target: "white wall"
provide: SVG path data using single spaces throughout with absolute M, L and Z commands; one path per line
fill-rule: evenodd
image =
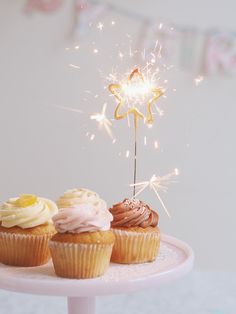
M 74 21 L 73 1 L 65 1 L 62 9 L 51 15 L 36 14 L 30 17 L 24 15 L 22 11 L 24 1 L 13 1 L 1 0 L 0 5 L 0 138 L 0 200 L 25 192 L 38 194 L 54 199 L 67 188 L 84 186 L 95 190 L 111 204 L 120 200 L 130 193 L 128 185 L 132 180 L 132 160 L 117 156 L 120 150 L 125 151 L 131 142 L 126 125 L 121 123 L 114 128 L 119 134 L 119 143 L 114 147 L 104 133 L 96 133 L 95 141 L 91 144 L 85 135 L 86 131 L 93 128 L 93 124 L 80 115 L 52 107 L 57 105 L 81 108 L 87 113 L 99 111 L 105 99 L 105 91 L 96 99 L 87 95 L 88 101 L 82 100 L 85 96 L 84 90 L 89 89 L 99 94 L 104 85 L 97 72 L 98 66 L 107 74 L 111 68 L 115 41 L 122 41 L 127 31 L 136 39 L 140 27 L 139 23 L 114 14 L 105 17 L 105 26 L 114 18 L 117 23 L 115 29 L 105 28 L 101 37 L 95 29 L 88 37 L 80 51 L 66 51 L 65 48 L 75 46 L 70 36 Z M 165 199 L 172 214 L 171 221 L 166 217 L 153 194 L 149 191 L 143 194 L 143 199 L 147 201 L 154 207 L 160 209 L 161 225 L 163 232 L 172 234 L 189 242 L 195 250 L 197 268 L 235 269 L 236 257 L 233 241 L 236 235 L 235 186 L 236 173 L 234 164 L 236 151 L 234 146 L 235 122 L 235 78 L 226 77 L 210 78 L 206 80 L 196 89 L 193 85 L 194 74 L 177 72 L 172 81 L 178 92 L 164 99 L 165 115 L 153 128 L 165 152 L 156 152 L 143 147 L 139 157 L 139 180 L 150 177 L 154 172 L 164 174 L 177 166 L 181 171 L 180 182 L 172 187 Z M 196 26 L 200 28 L 219 27 L 227 30 L 236 29 L 236 24 L 234 15 L 235 5 L 234 0 L 225 0 L 216 5 L 215 1 L 181 1 L 153 0 L 145 1 L 124 0 L 115 3 L 130 8 L 147 16 L 160 17 L 163 22 L 173 21 L 180 24 Z M 100 50 L 96 58 L 92 53 L 93 39 Z M 80 71 L 67 67 L 70 62 L 81 66 Z M 111 112 L 115 103 L 110 99 L 109 104 Z

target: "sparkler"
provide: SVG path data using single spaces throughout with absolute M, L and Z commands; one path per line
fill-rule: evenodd
M 154 173 L 150 179 L 150 180 L 132 184 L 130 184 L 131 187 L 135 187 L 134 186 L 138 188 L 138 192 L 133 196 L 136 197 L 144 191 L 144 190 L 149 187 L 152 191 L 153 190 L 167 215 L 170 217 L 170 214 L 165 205 L 159 193 L 160 192 L 167 192 L 168 188 L 168 184 L 177 182 L 172 178 L 179 175 L 179 170 L 176 168 L 174 171 L 163 176 L 156 176 Z
M 135 68 L 128 77 L 128 79 L 120 83 L 114 84 L 110 84 L 109 87 L 110 92 L 113 94 L 118 102 L 114 115 L 115 119 L 119 120 L 127 117 L 128 119 L 130 114 L 132 114 L 134 118 L 134 176 L 133 193 L 133 197 L 135 197 L 136 191 L 137 161 L 137 130 L 138 120 L 141 119 L 148 124 L 152 124 L 154 120 L 153 117 L 152 107 L 158 98 L 160 98 L 165 92 L 160 88 L 155 87 L 153 80 L 153 77 L 150 79 L 142 74 L 138 68 Z M 140 108 L 146 101 L 147 112 L 145 115 Z M 122 114 L 121 111 L 125 106 L 125 110 Z
M 147 124 L 152 124 L 154 120 L 153 118 L 152 107 L 158 98 L 164 95 L 164 92 L 162 88 L 155 88 L 153 80 L 144 76 L 137 67 L 131 73 L 128 78 L 128 80 L 119 84 L 110 84 L 109 87 L 110 92 L 113 94 L 118 101 L 118 105 L 115 110 L 115 114 L 114 115 L 116 120 L 122 119 L 126 117 L 130 114 L 134 115 L 135 128 L 137 127 L 137 123 L 139 118 L 144 120 Z M 147 115 L 145 116 L 138 107 L 140 107 L 147 100 Z M 127 109 L 124 113 L 120 113 L 120 110 L 126 105 Z
M 131 118 L 133 115 L 134 125 L 134 163 L 133 184 L 129 185 L 133 188 L 133 197 L 136 197 L 148 187 L 153 190 L 163 208 L 169 217 L 170 215 L 160 195 L 160 192 L 166 192 L 169 183 L 174 182 L 173 177 L 178 175 L 178 170 L 161 177 L 154 175 L 148 180 L 136 183 L 137 171 L 137 139 L 138 123 L 140 119 L 146 124 L 147 128 L 152 128 L 154 120 L 154 114 L 163 115 L 163 111 L 157 106 L 157 101 L 161 96 L 166 97 L 164 88 L 157 87 L 157 83 L 160 79 L 159 74 L 161 70 L 167 71 L 173 67 L 173 65 L 168 66 L 165 64 L 161 64 L 162 52 L 162 47 L 158 39 L 156 40 L 154 49 L 151 52 L 144 49 L 142 53 L 143 60 L 148 63 L 140 70 L 136 67 L 133 71 L 126 74 L 124 79 L 119 79 L 119 73 L 116 72 L 116 67 L 113 68 L 110 74 L 106 78 L 109 82 L 109 89 L 111 93 L 117 101 L 117 106 L 114 112 L 115 119 L 120 120 L 127 117 L 128 126 L 130 127 Z M 98 124 L 98 128 L 105 130 L 112 140 L 112 144 L 116 143 L 112 133 L 112 128 L 113 124 L 106 114 L 107 104 L 104 104 L 101 112 L 95 113 L 89 113 L 86 117 Z M 132 40 L 130 34 L 125 34 L 129 40 L 129 52 L 117 43 L 115 45 L 116 52 L 114 56 L 121 61 L 129 59 L 129 63 L 131 58 L 138 55 L 140 51 L 132 49 Z M 145 146 L 151 146 L 154 150 L 159 150 L 159 144 L 157 140 L 151 140 L 144 136 L 143 141 Z M 102 52 L 101 47 L 92 41 L 91 53 L 97 58 Z M 119 152 L 119 156 L 130 158 L 131 154 L 130 150 L 127 150 L 123 153 Z M 105 25 L 101 22 L 94 26 L 102 33 Z M 87 131 L 86 135 L 91 141 L 95 141 L 95 134 Z M 200 84 L 203 79 L 202 75 L 194 79 L 196 86 Z M 59 107 L 66 110 L 82 113 L 79 109 L 64 107 Z M 71 63 L 69 67 L 79 70 L 81 66 Z M 109 23 L 112 28 L 117 23 L 113 20 Z M 162 80 L 164 86 L 168 85 L 168 79 Z M 91 91 L 84 91 L 96 98 L 100 95 L 92 95 Z M 73 47 L 76 51 L 80 49 L 79 44 Z M 161 22 L 159 26 L 160 31 L 164 26 Z M 160 68 L 157 67 L 157 62 L 160 66 Z M 176 88 L 171 91 L 176 92 Z M 65 49 L 70 51 L 70 48 Z M 153 112 L 155 107 L 156 112 Z M 164 150 L 160 149 L 161 153 Z

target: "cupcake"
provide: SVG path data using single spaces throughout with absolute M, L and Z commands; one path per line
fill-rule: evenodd
M 113 216 L 112 226 L 112 230 L 115 236 L 115 242 L 112 254 L 111 261 L 117 263 L 129 264 L 149 262 L 156 260 L 160 245 L 160 232 L 158 226 L 157 228 L 159 218 L 157 213 L 150 208 L 147 204 L 137 199 L 125 199 L 124 201 L 113 206 L 110 211 Z
M 58 212 L 57 205 L 50 200 L 32 195 L 22 195 L 17 198 L 12 198 L 0 205 L 0 263 L 13 266 L 22 266 L 26 267 L 43 265 L 49 261 L 50 257 L 50 253 L 48 245 L 49 240 L 55 232 L 55 230 L 51 218 Z
M 65 192 L 63 196 L 57 201 L 59 208 L 59 213 L 53 217 L 53 222 L 58 233 L 53 236 L 50 242 L 50 248 L 55 271 L 58 276 L 62 277 L 80 279 L 97 277 L 103 275 L 109 266 L 114 240 L 114 236 L 110 228 L 110 224 L 113 218 L 107 207 L 106 202 L 99 197 L 96 193 L 86 189 L 74 189 Z

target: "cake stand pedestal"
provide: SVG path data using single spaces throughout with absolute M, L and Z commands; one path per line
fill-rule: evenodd
M 160 252 L 157 261 L 150 263 L 130 265 L 112 264 L 106 274 L 100 278 L 79 280 L 59 278 L 55 274 L 51 262 L 43 266 L 30 268 L 12 267 L 0 264 L 0 289 L 8 290 L 23 293 L 53 296 L 64 296 L 68 298 L 68 314 L 95 314 L 95 297 L 101 295 L 128 293 L 151 287 L 159 287 L 164 284 L 172 281 L 188 273 L 193 268 L 194 255 L 192 249 L 185 243 L 175 238 L 166 235 L 162 235 Z

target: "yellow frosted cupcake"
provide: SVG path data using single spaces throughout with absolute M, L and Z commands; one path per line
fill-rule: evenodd
M 112 216 L 107 208 L 106 202 L 100 198 L 96 193 L 86 189 L 74 189 L 66 192 L 57 202 L 59 208 L 59 212 L 53 219 L 55 227 L 58 233 L 52 237 L 50 244 L 50 248 L 53 262 L 56 274 L 61 277 L 81 279 L 84 278 L 93 278 L 103 275 L 109 266 L 114 240 L 114 236 L 110 229 L 110 223 L 112 220 Z
M 157 228 L 159 218 L 157 213 L 151 209 L 148 205 L 141 201 L 136 199 L 126 199 L 122 202 L 114 205 L 110 210 L 113 216 L 112 229 L 115 236 L 115 242 L 112 254 L 111 261 L 117 263 L 131 264 L 149 262 L 156 260 L 160 245 L 160 232 L 158 226 Z
M 23 267 L 38 266 L 47 263 L 50 258 L 50 252 L 48 246 L 48 242 L 52 235 L 56 233 L 51 218 L 58 212 L 57 205 L 50 200 L 32 195 L 22 195 L 17 198 L 12 198 L 0 205 L 0 263 L 1 263 L 13 266 L 25 266 Z

